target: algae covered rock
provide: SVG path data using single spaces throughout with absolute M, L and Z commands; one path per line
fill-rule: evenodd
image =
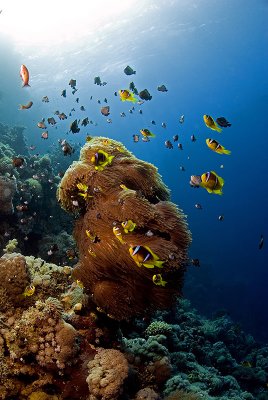
M 119 320 L 169 306 L 181 291 L 187 256 L 187 251 L 191 238 L 184 215 L 169 199 L 169 190 L 162 181 L 156 167 L 137 158 L 120 143 L 111 139 L 96 137 L 85 144 L 81 151 L 80 160 L 72 164 L 66 172 L 59 186 L 58 193 L 58 201 L 66 211 L 74 213 L 77 217 L 74 234 L 79 252 L 79 263 L 74 270 L 74 278 L 81 280 L 99 308 Z

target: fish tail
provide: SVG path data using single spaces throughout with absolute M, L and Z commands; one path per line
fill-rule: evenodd
M 154 261 L 154 265 L 159 268 L 163 268 L 163 265 L 164 261 Z
M 220 128 L 215 124 L 215 129 L 217 132 L 221 132 L 223 130 Z
M 223 154 L 225 154 L 230 155 L 231 153 L 231 151 L 224 148 L 223 149 Z
M 20 104 L 18 110 L 23 110 L 23 106 L 24 105 Z
M 27 83 L 26 83 L 21 86 L 23 87 L 32 87 Z

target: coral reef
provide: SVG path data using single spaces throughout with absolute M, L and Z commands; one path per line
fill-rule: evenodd
M 87 142 L 81 150 L 80 161 L 73 163 L 66 172 L 59 186 L 58 199 L 63 208 L 79 217 L 75 223 L 74 235 L 79 252 L 79 262 L 74 271 L 74 277 L 82 281 L 89 293 L 93 293 L 93 299 L 100 308 L 118 320 L 127 319 L 134 315 L 143 314 L 152 310 L 169 306 L 181 290 L 190 236 L 184 216 L 180 210 L 169 200 L 169 192 L 154 166 L 138 159 L 120 143 L 106 138 L 96 137 Z M 135 246 L 143 246 L 143 249 L 151 249 L 150 257 L 160 261 L 154 265 L 146 264 L 138 265 L 131 256 L 130 251 Z M 128 231 L 121 226 L 127 222 L 133 223 L 134 229 Z M 155 278 L 159 277 L 163 284 L 159 284 Z
M 13 202 L 13 198 L 17 188 L 16 185 L 16 180 L 13 178 L 1 177 L 0 175 L 0 213 L 5 214 L 12 214 L 14 211 Z
M 119 323 L 98 312 L 95 305 L 85 291 L 80 281 L 73 282 L 71 276 L 72 268 L 68 266 L 58 266 L 38 258 L 24 256 L 18 253 L 6 253 L 0 260 L 0 400 L 33 400 L 37 399 L 52 400 L 198 400 L 263 400 L 267 398 L 268 361 L 268 348 L 259 346 L 251 336 L 247 335 L 225 315 L 220 315 L 212 320 L 205 319 L 196 313 L 187 300 L 178 299 L 172 310 L 158 311 L 149 318 L 135 319 L 131 323 L 124 321 Z M 36 290 L 27 291 L 33 285 Z

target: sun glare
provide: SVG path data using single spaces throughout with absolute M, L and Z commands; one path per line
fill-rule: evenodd
M 117 22 L 121 16 L 135 6 L 136 0 L 77 0 L 72 2 L 69 0 L 45 0 L 41 1 L 35 0 L 20 1 L 10 0 L 0 0 L 0 34 L 5 34 L 18 44 L 25 45 L 42 45 L 47 46 L 58 45 L 65 42 L 72 42 L 91 33 L 109 23 Z

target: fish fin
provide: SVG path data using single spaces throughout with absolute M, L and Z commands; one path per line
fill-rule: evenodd
M 223 147 L 223 152 L 222 150 L 223 154 L 225 154 L 230 155 L 231 153 L 231 151 L 224 148 Z
M 115 156 L 111 155 L 112 156 L 108 156 L 108 162 L 110 165 L 112 161 Z
M 150 269 L 154 268 L 155 265 L 153 264 L 146 263 L 142 263 L 143 266 Z
M 212 190 L 211 193 L 218 194 L 218 195 L 222 195 L 223 194 L 222 189 L 223 188 L 216 190 Z
M 154 261 L 154 265 L 159 268 L 163 268 L 164 261 L 157 260 L 159 261 Z
M 221 132 L 223 130 L 217 126 L 215 122 L 215 129 L 217 132 Z
M 28 84 L 23 84 L 22 88 L 23 87 L 32 87 Z

